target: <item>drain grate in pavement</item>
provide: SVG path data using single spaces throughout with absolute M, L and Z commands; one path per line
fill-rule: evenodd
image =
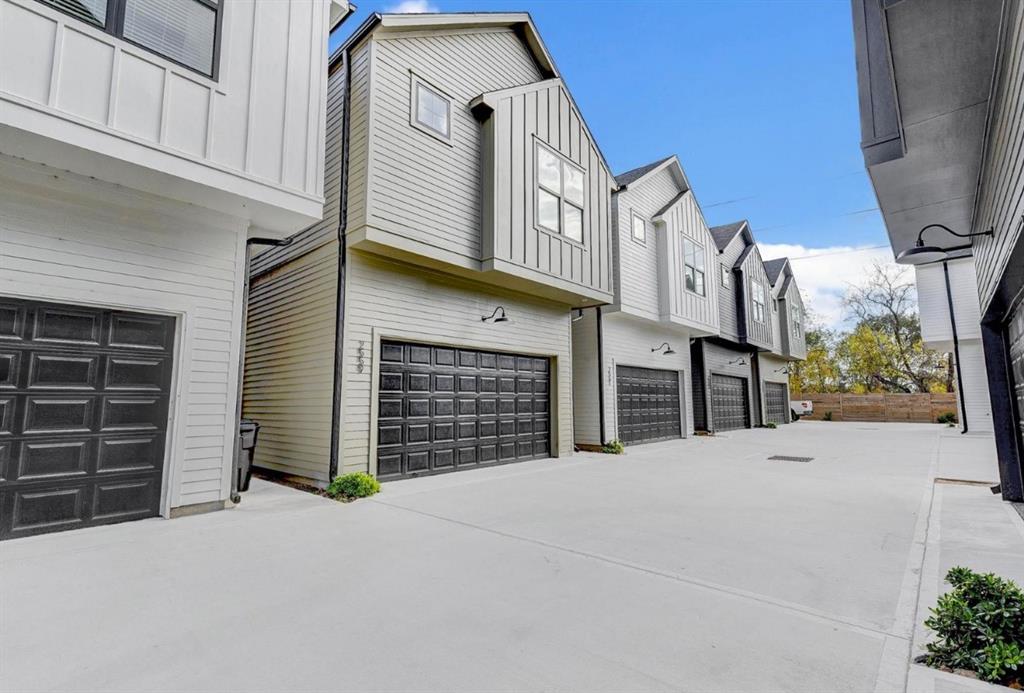
M 783 455 L 774 455 L 766 458 L 771 461 L 785 461 L 806 463 L 810 462 L 815 458 L 811 457 L 807 457 Z

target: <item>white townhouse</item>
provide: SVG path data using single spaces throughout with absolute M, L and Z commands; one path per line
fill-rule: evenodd
M 86 526 L 223 507 L 231 492 L 231 472 L 238 429 L 238 389 L 248 238 L 281 239 L 320 219 L 323 213 L 327 53 L 328 34 L 350 11 L 344 0 L 0 0 L 0 539 Z

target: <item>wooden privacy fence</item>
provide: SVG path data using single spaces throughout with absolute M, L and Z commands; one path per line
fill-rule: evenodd
M 916 394 L 888 393 L 878 394 L 815 393 L 793 394 L 793 400 L 809 400 L 813 402 L 814 414 L 806 418 L 813 420 L 823 420 L 828 412 L 832 412 L 832 421 L 909 422 L 934 423 L 940 415 L 949 412 L 957 415 L 956 393 Z

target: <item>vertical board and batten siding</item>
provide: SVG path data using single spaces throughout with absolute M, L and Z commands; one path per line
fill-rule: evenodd
M 620 312 L 604 315 L 603 320 L 604 371 L 603 376 L 606 435 L 608 439 L 619 439 L 617 412 L 616 367 L 621 366 L 631 366 L 675 371 L 683 374 L 680 384 L 680 403 L 684 410 L 683 435 L 688 437 L 693 431 L 693 415 L 691 403 L 691 395 L 689 335 L 685 330 L 673 330 Z M 651 350 L 667 340 L 676 353 L 668 356 Z
M 787 356 L 801 360 L 805 359 L 807 355 L 806 337 L 807 323 L 807 315 L 800 291 L 794 278 L 789 281 L 782 303 L 779 308 L 781 317 L 780 324 L 780 341 L 783 346 L 783 353 Z M 791 312 L 793 305 L 798 308 L 801 318 L 801 330 L 798 336 L 793 333 L 791 318 Z
M 1024 230 L 1024 1 L 1010 5 L 1003 59 L 991 120 L 980 191 L 972 229 L 975 233 L 994 227 L 995 237 L 979 237 L 973 240 L 981 313 L 985 313 L 994 295 L 1012 251 Z
M 352 197 L 349 232 L 368 225 L 460 257 L 478 266 L 481 256 L 481 178 L 482 128 L 469 109 L 469 102 L 484 92 L 532 83 L 543 77 L 529 52 L 511 28 L 482 31 L 453 31 L 405 36 L 373 36 L 353 54 L 352 114 L 354 135 L 350 165 Z M 451 98 L 451 139 L 449 144 L 410 124 L 413 75 Z
M 583 316 L 571 323 L 572 350 L 574 440 L 577 444 L 600 445 L 604 443 L 601 439 L 599 393 L 603 376 L 598 364 L 598 342 L 596 309 L 583 310 Z
M 583 291 L 592 288 L 609 294 L 613 291 L 610 208 L 613 179 L 560 80 L 548 80 L 542 83 L 495 96 L 497 106 L 483 126 L 485 154 L 483 176 L 484 201 L 482 262 L 502 270 L 499 261 L 539 274 L 539 282 L 551 276 Z M 535 149 L 537 142 L 544 143 L 583 170 L 585 175 L 582 243 L 575 242 L 562 235 L 539 227 L 535 212 L 536 178 Z
M 656 321 L 662 318 L 662 290 L 659 285 L 667 281 L 671 283 L 682 282 L 682 265 L 679 264 L 679 277 L 660 277 L 659 246 L 660 238 L 666 235 L 665 229 L 654 223 L 654 216 L 682 191 L 668 167 L 648 176 L 614 195 L 614 201 L 617 211 L 615 279 L 616 303 L 624 312 Z M 634 212 L 647 221 L 647 238 L 642 242 L 634 239 L 632 233 L 632 219 Z
M 719 323 L 721 336 L 738 342 L 739 336 L 739 311 L 737 301 L 737 292 L 740 281 L 739 276 L 733 270 L 735 263 L 746 246 L 742 233 L 737 235 L 727 247 L 716 256 L 717 262 L 715 273 L 721 272 L 720 267 L 725 267 L 730 277 L 729 287 L 721 287 L 721 277 L 716 275 L 715 284 L 718 295 Z
M 942 263 L 915 267 L 917 292 L 922 341 L 933 348 L 951 348 L 953 338 L 945 274 Z M 974 261 L 969 257 L 948 262 L 950 289 L 953 300 L 953 311 L 956 318 L 957 333 L 958 339 L 981 339 L 981 315 L 977 298 L 978 288 Z
M 324 79 L 330 7 L 328 2 L 305 0 L 278 2 L 239 0 L 224 2 L 218 79 L 214 81 L 35 0 L 0 0 L 0 99 L 8 108 L 3 121 L 53 137 L 46 115 L 60 120 L 64 138 L 71 144 L 219 188 L 226 173 L 278 193 L 296 193 L 307 202 L 320 198 L 323 188 Z
M 174 349 L 175 393 L 172 399 L 173 419 L 170 438 L 169 476 L 165 486 L 171 507 L 224 500 L 228 496 L 235 438 L 237 434 L 236 402 L 246 222 L 46 168 L 0 157 L 0 295 L 177 315 L 178 339 Z
M 322 220 L 297 234 L 290 245 L 278 247 L 270 246 L 256 246 L 250 265 L 250 276 L 255 277 L 277 266 L 287 263 L 332 241 L 336 242 L 340 216 L 341 184 L 344 126 L 344 93 L 346 82 L 344 62 L 339 61 L 328 77 L 327 126 L 325 157 L 324 190 L 325 203 Z
M 715 374 L 740 377 L 747 380 L 749 401 L 752 409 L 756 411 L 755 402 L 755 385 L 753 381 L 751 364 L 753 356 L 749 352 L 737 351 L 725 347 L 721 345 L 704 341 L 704 351 L 705 395 L 710 404 L 711 375 Z M 752 410 L 750 418 L 752 423 L 756 423 L 756 416 Z M 741 357 L 744 359 L 745 363 L 730 363 Z M 715 423 L 711 420 L 710 425 L 713 431 Z M 711 407 L 708 407 L 709 419 Z
M 685 324 L 713 334 L 719 332 L 719 312 L 718 307 L 720 279 L 717 263 L 718 252 L 692 191 L 688 191 L 685 195 L 663 214 L 658 225 L 659 266 L 657 277 L 660 287 L 661 319 Z M 705 297 L 686 289 L 684 271 L 684 236 L 704 248 Z
M 763 262 L 759 251 L 756 246 L 747 255 L 742 264 L 743 289 L 745 293 L 744 308 L 746 315 L 746 332 L 747 342 L 754 345 L 771 349 L 775 347 L 775 333 L 773 326 L 772 308 L 770 304 L 771 287 L 763 266 Z M 759 280 L 768 293 L 764 297 L 765 322 L 758 322 L 754 321 L 752 294 L 754 280 Z
M 253 280 L 250 289 L 245 348 L 245 370 L 242 415 L 261 424 L 255 459 L 256 466 L 328 483 L 334 386 L 338 276 L 338 240 L 332 239 L 315 250 L 276 268 Z
M 564 305 L 456 278 L 450 275 L 381 258 L 372 254 L 350 249 L 347 262 L 345 295 L 347 300 L 344 336 L 342 449 L 339 472 L 375 471 L 374 376 L 380 340 L 384 338 L 553 357 L 552 427 L 555 437 L 552 447 L 554 455 L 570 455 L 573 447 L 570 313 Z M 481 321 L 481 316 L 489 315 L 498 304 L 504 307 L 510 322 L 495 324 Z

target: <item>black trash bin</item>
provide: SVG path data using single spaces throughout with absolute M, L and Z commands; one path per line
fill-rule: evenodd
M 240 441 L 238 458 L 236 466 L 238 492 L 245 492 L 249 490 L 252 473 L 252 464 L 254 457 L 257 438 L 260 426 L 257 422 L 249 419 L 240 419 L 239 434 Z

